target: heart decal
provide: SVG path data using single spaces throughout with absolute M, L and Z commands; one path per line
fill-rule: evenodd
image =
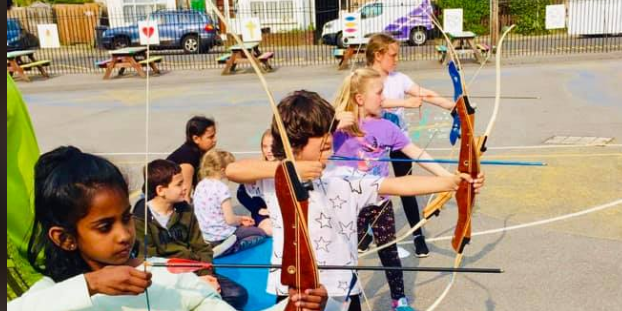
M 142 29 L 142 33 L 149 38 L 153 35 L 155 30 L 153 26 L 149 26 L 151 27 L 143 27 Z

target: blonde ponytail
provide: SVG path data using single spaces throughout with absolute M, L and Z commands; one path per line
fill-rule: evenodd
M 334 102 L 334 106 L 337 114 L 340 112 L 350 112 L 354 114 L 356 121 L 351 127 L 344 129 L 345 132 L 352 136 L 361 137 L 365 135 L 364 131 L 359 126 L 361 120 L 364 118 L 365 114 L 356 101 L 355 96 L 358 94 L 364 94 L 369 86 L 369 82 L 374 79 L 380 79 L 381 75 L 376 70 L 369 68 L 359 68 L 345 78 L 339 90 L 338 95 Z

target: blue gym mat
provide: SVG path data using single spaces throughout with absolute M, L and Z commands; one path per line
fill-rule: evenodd
M 274 305 L 276 300 L 276 296 L 266 293 L 266 289 L 269 269 L 244 269 L 222 268 L 217 268 L 217 273 L 221 274 L 229 278 L 242 285 L 248 291 L 249 299 L 243 311 L 250 311 L 261 310 Z M 272 250 L 272 239 L 270 238 L 263 243 L 238 253 L 213 259 L 215 264 L 223 263 L 234 264 L 269 264 Z

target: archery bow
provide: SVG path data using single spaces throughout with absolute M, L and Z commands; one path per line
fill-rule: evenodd
M 302 185 L 296 172 L 294 155 L 276 103 L 256 60 L 246 49 L 242 48 L 243 52 L 257 75 L 269 100 L 285 153 L 286 158 L 277 169 L 275 177 L 275 188 L 284 223 L 293 224 L 293 226 L 284 226 L 284 244 L 282 264 L 286 266 L 285 273 L 281 273 L 281 284 L 295 289 L 299 294 L 308 289 L 314 289 L 319 287 L 319 276 L 314 253 L 310 243 L 309 234 L 307 226 L 308 190 Z M 223 14 L 211 1 L 206 1 L 215 13 L 228 29 L 232 29 Z M 244 43 L 235 32 L 230 32 L 238 45 L 244 47 Z M 289 300 L 285 310 L 300 310 Z

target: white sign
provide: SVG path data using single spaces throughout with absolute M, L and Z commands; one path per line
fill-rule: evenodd
M 138 24 L 138 28 L 140 39 L 140 45 L 158 45 L 160 44 L 158 27 L 157 22 L 153 20 L 147 21 L 140 21 Z
M 360 25 L 361 21 L 360 12 L 356 12 L 352 13 L 343 13 L 341 19 L 342 27 L 343 35 L 342 33 L 343 38 L 350 38 L 355 40 L 353 41 L 360 41 L 362 38 L 362 34 Z
M 443 12 L 444 16 L 443 21 L 443 30 L 448 33 L 459 33 L 463 32 L 463 9 L 445 9 Z
M 260 23 L 259 18 L 254 17 L 252 18 L 241 18 L 241 32 L 244 42 L 257 42 L 262 40 L 261 27 Z
M 557 5 L 546 5 L 546 29 L 558 29 L 565 28 L 565 20 L 566 12 L 564 3 Z
M 42 48 L 59 48 L 60 44 L 57 25 L 55 24 L 38 24 L 37 27 L 38 34 L 40 46 Z

